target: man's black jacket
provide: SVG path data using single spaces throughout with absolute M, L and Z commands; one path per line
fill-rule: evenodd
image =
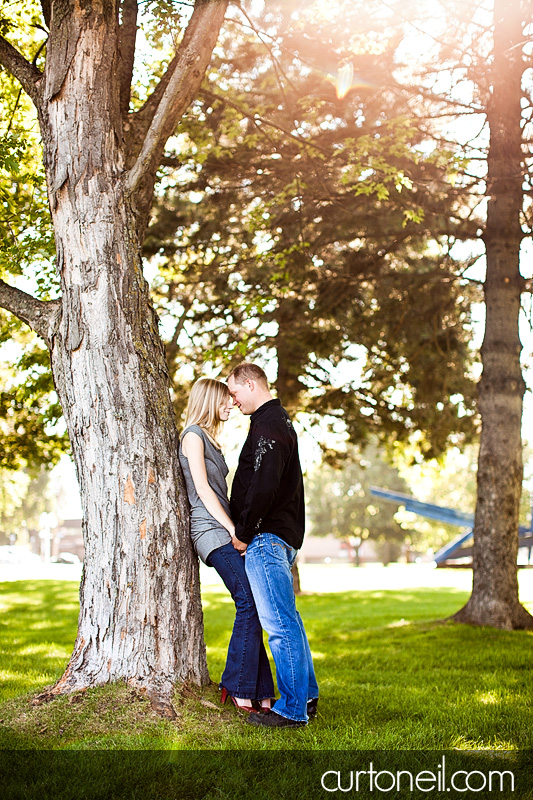
M 261 406 L 252 414 L 249 432 L 240 454 L 238 467 L 233 482 L 230 502 L 232 518 L 236 526 L 235 536 L 248 545 L 258 532 L 268 532 L 277 535 L 292 547 L 299 549 L 303 542 L 305 518 L 303 481 L 298 451 L 297 437 L 290 418 L 278 399 L 272 399 Z

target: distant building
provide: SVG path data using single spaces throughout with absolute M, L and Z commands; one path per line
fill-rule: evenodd
M 83 562 L 84 550 L 82 528 L 82 519 L 68 519 L 60 522 L 56 528 L 52 531 L 51 554 L 52 558 L 59 558 L 61 553 L 70 553 L 77 556 Z
M 320 536 L 306 535 L 298 556 L 299 563 L 351 563 L 355 561 L 355 550 L 347 542 L 332 535 Z M 359 545 L 359 563 L 365 563 L 380 561 L 373 541 L 366 539 Z

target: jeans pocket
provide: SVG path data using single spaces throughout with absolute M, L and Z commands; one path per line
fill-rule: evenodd
M 276 540 L 271 540 L 272 550 L 273 554 L 278 554 L 280 557 L 283 553 L 283 557 L 286 558 L 291 568 L 295 561 L 297 556 L 297 550 L 296 550 L 286 543 L 280 540 L 276 536 Z

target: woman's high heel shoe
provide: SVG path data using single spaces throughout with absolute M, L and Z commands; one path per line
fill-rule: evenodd
M 252 701 L 247 701 L 251 705 L 242 705 L 237 702 L 236 698 L 229 693 L 225 687 L 222 687 L 221 702 L 222 705 L 225 705 L 226 699 L 229 697 L 232 702 L 237 709 L 245 712 L 250 713 L 255 712 L 255 708 L 252 705 Z

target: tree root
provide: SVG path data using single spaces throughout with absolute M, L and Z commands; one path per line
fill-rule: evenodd
M 149 700 L 152 711 L 159 716 L 171 720 L 175 720 L 178 716 L 170 700 L 165 694 L 161 694 L 155 691 L 146 691 L 146 696 Z
M 146 697 L 150 704 L 151 710 L 160 717 L 175 721 L 178 715 L 172 704 L 169 691 L 162 690 L 158 688 L 148 688 L 138 684 L 134 681 L 130 680 L 126 683 L 138 693 L 138 697 Z M 29 700 L 30 704 L 35 707 L 41 706 L 54 700 L 59 697 L 71 694 L 72 702 L 78 702 L 74 698 L 82 693 L 86 692 L 88 688 L 98 688 L 107 684 L 100 684 L 97 686 L 73 687 L 69 686 L 67 682 L 62 679 L 57 683 Z
M 52 701 L 57 697 L 65 693 L 63 692 L 54 692 L 53 686 L 51 689 L 37 695 L 30 699 L 30 704 L 36 707 Z
M 518 602 L 511 605 L 500 603 L 489 603 L 477 602 L 471 597 L 467 604 L 448 620 L 453 622 L 470 625 L 491 627 L 504 630 L 533 630 L 533 616 Z

